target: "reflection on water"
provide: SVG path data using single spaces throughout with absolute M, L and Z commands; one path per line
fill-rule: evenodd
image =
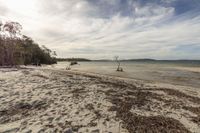
M 200 86 L 200 63 L 186 63 L 182 62 L 178 63 L 170 62 L 122 62 L 121 64 L 124 70 L 124 72 L 116 72 L 117 64 L 114 62 L 79 62 L 79 65 L 72 66 L 72 70 L 75 70 L 89 72 L 104 74 L 115 76 L 119 76 L 121 77 L 139 79 L 151 81 L 163 82 L 176 84 L 183 85 L 198 87 Z M 55 68 L 61 69 L 65 69 L 69 64 L 69 62 L 58 62 L 58 63 L 59 64 L 55 65 Z

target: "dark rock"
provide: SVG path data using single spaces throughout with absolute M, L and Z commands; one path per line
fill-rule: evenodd
M 65 132 L 63 133 L 73 133 L 72 129 L 67 129 L 63 131 Z

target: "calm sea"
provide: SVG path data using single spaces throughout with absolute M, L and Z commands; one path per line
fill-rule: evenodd
M 117 65 L 115 62 L 109 61 L 94 61 L 90 62 L 78 62 L 79 64 L 71 67 L 72 70 L 88 72 L 102 74 L 121 77 L 128 78 L 144 80 L 156 82 L 172 83 L 173 84 L 184 85 L 196 87 L 200 87 L 200 62 L 196 61 L 143 61 L 125 61 L 121 62 L 121 66 L 124 70 L 124 72 L 116 72 Z M 58 62 L 54 67 L 59 69 L 63 69 L 64 70 L 68 65 L 69 67 L 69 62 Z

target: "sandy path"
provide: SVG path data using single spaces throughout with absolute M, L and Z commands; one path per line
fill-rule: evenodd
M 146 85 L 135 81 L 130 83 L 120 79 L 115 79 L 103 76 L 88 75 L 82 74 L 76 74 L 72 72 L 38 69 L 21 69 L 17 70 L 5 69 L 0 69 L 0 132 L 7 133 L 14 133 L 16 132 L 23 133 L 64 132 L 68 133 L 72 132 L 107 133 L 150 132 L 182 132 L 180 133 L 196 132 L 200 132 L 200 100 L 199 96 L 191 94 L 190 95 L 176 89 L 170 89 L 162 87 L 151 87 L 154 85 Z

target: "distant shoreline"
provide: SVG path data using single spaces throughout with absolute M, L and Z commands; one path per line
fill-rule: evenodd
M 142 61 L 149 62 L 199 62 L 200 64 L 200 60 L 192 59 L 184 59 L 170 60 L 166 60 L 152 59 L 122 59 L 119 61 L 140 61 L 144 62 Z M 107 59 L 99 59 L 93 60 L 95 59 L 80 58 L 57 58 L 57 61 L 113 61 L 115 60 Z

